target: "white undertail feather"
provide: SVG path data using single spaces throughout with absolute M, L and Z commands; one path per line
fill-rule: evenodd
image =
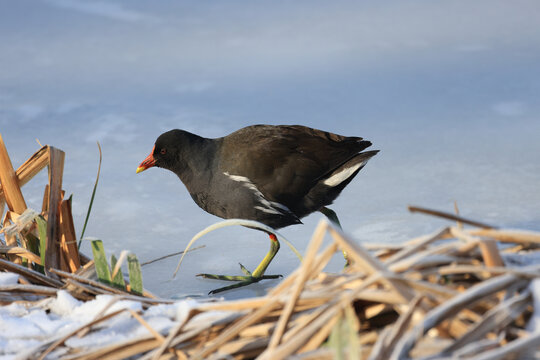
M 367 160 L 350 167 L 346 168 L 326 179 L 323 183 L 325 185 L 332 187 L 334 187 L 340 184 L 354 174 L 355 170 L 356 171 L 367 163 Z
M 281 215 L 288 214 L 293 214 L 285 205 L 275 202 L 267 200 L 257 187 L 253 184 L 249 178 L 243 176 L 235 175 L 231 175 L 227 172 L 223 173 L 233 181 L 241 182 L 247 188 L 251 190 L 258 199 L 262 206 L 255 206 L 255 208 L 264 212 L 268 213 Z

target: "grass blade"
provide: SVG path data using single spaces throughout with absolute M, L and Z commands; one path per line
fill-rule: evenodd
M 302 262 L 302 256 L 292 244 L 285 238 L 274 229 L 266 225 L 256 221 L 251 220 L 235 219 L 227 219 L 229 220 L 224 220 L 209 226 L 198 233 L 192 238 L 184 250 L 181 259 L 180 259 L 173 275 L 173 279 L 175 277 L 179 269 L 184 257 L 191 246 L 194 242 L 204 235 L 210 232 L 224 227 L 240 225 L 261 230 L 265 232 L 275 234 L 278 240 L 284 241 L 300 260 Z
M 99 280 L 109 285 L 112 283 L 111 275 L 110 270 L 106 257 L 103 244 L 101 240 L 92 240 L 91 244 L 97 276 Z
M 125 285 L 125 281 L 122 273 L 121 270 L 116 271 L 115 275 L 113 270 L 113 274 L 112 285 L 120 289 L 124 290 L 126 289 Z M 117 265 L 117 259 L 114 254 L 112 255 L 111 256 L 111 268 L 115 269 Z
M 95 183 L 93 189 L 92 195 L 91 196 L 90 201 L 85 220 L 78 244 L 78 248 L 79 250 L 82 242 L 82 241 L 87 225 L 91 211 L 96 192 L 100 175 L 101 166 L 102 162 L 102 152 L 101 147 L 99 142 L 97 142 L 97 144 L 99 151 L 99 161 L 98 170 Z
M 139 295 L 143 295 L 143 285 L 141 267 L 136 255 L 132 254 L 128 254 L 128 262 L 129 278 L 130 282 L 131 292 Z
M 40 216 L 36 217 L 37 227 L 38 227 L 39 241 L 40 248 L 39 249 L 39 254 L 41 258 L 42 267 L 41 268 L 37 267 L 36 269 L 43 272 L 46 265 L 45 262 L 45 258 L 47 239 L 47 222 L 44 217 L 40 215 Z

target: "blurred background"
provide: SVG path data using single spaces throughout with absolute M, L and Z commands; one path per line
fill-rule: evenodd
M 500 226 L 540 230 L 540 2 L 532 0 L 501 1 L 487 0 L 442 2 L 426 1 L 172 1 L 0 0 L 0 131 L 16 168 L 40 147 L 35 139 L 66 151 L 64 190 L 72 195 L 76 230 L 80 234 L 96 175 L 99 157 L 96 141 L 104 148 L 101 176 L 86 236 L 102 239 L 109 253 L 131 250 L 143 261 L 181 250 L 196 233 L 219 220 L 198 208 L 174 173 L 154 168 L 136 176 L 135 168 L 148 155 L 158 134 L 177 127 L 208 137 L 220 137 L 249 124 L 301 124 L 341 134 L 365 137 L 381 150 L 333 204 L 345 230 L 361 243 L 399 242 L 435 231 L 449 222 L 407 212 L 406 205 L 413 204 L 452 212 L 456 200 L 463 216 Z M 186 256 L 176 280 L 171 279 L 178 257 L 143 267 L 145 287 L 163 296 L 201 296 L 224 283 L 194 278 L 198 272 L 240 274 L 239 261 L 252 270 L 269 249 L 266 234 L 237 227 L 218 230 L 197 241 L 207 246 Z M 321 215 L 316 213 L 304 219 L 304 224 L 280 230 L 302 253 Z M 287 275 L 298 266 L 298 260 L 284 244 L 267 273 Z M 47 175 L 44 171 L 22 189 L 29 205 L 39 211 Z M 223 295 L 229 298 L 261 295 L 277 281 L 267 281 Z M 329 269 L 337 272 L 344 264 L 337 254 Z M 91 254 L 89 243 L 84 241 L 83 252 Z

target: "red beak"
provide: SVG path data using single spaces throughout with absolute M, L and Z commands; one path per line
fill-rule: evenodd
M 154 159 L 153 154 L 155 147 L 155 145 L 151 152 L 136 169 L 136 173 L 139 173 L 151 167 L 155 166 L 155 157 Z

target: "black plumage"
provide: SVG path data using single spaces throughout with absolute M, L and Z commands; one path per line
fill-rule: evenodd
M 297 125 L 253 125 L 241 129 L 221 138 L 209 139 L 181 130 L 171 130 L 159 136 L 152 152 L 136 171 L 140 172 L 151 166 L 161 167 L 172 171 L 181 179 L 195 202 L 204 210 L 222 218 L 239 218 L 259 221 L 276 229 L 299 223 L 301 218 L 332 203 L 372 156 L 376 154 L 378 150 L 362 152 L 372 144 L 359 137 L 348 137 Z

